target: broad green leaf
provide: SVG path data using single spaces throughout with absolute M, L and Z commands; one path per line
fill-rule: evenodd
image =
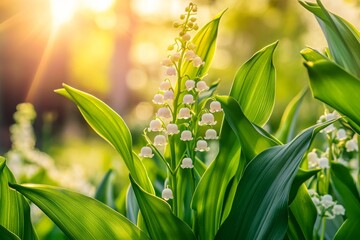
M 13 175 L 6 165 L 5 158 L 0 156 L 0 221 L 0 225 L 8 230 L 22 239 L 27 240 L 33 240 L 38 238 L 31 223 L 30 214 L 30 207 L 28 203 L 22 195 L 16 192 L 9 188 L 8 183 L 16 183 L 15 179 Z
M 295 197 L 299 188 L 300 188 L 303 183 L 313 176 L 317 174 L 320 170 L 320 169 L 307 170 L 299 169 L 299 170 L 296 175 L 293 182 L 292 187 L 290 193 L 289 200 L 290 204 Z
M 275 69 L 273 63 L 273 54 L 278 42 L 269 45 L 257 52 L 252 58 L 242 65 L 237 72 L 230 92 L 230 96 L 234 97 L 240 105 L 246 117 L 253 123 L 262 126 L 266 123 L 272 113 L 275 101 Z
M 37 184 L 25 184 L 19 185 L 15 184 L 11 184 L 12 187 L 25 196 L 35 204 L 71 239 L 83 240 L 96 239 L 127 239 L 131 240 L 136 239 L 149 239 L 147 235 L 125 217 L 109 207 L 95 199 L 61 188 Z
M 290 205 L 289 217 L 288 224 L 288 234 L 289 238 L 294 240 L 299 239 L 313 240 L 313 230 L 317 216 L 317 211 L 314 205 L 310 196 L 304 183 L 298 190 L 296 196 Z
M 181 76 L 188 76 L 191 80 L 197 77 L 202 78 L 207 72 L 210 66 L 215 52 L 216 46 L 219 23 L 221 18 L 225 11 L 224 11 L 219 14 L 211 21 L 204 26 L 199 30 L 191 41 L 196 47 L 195 51 L 198 56 L 205 62 L 202 66 L 198 67 L 193 66 L 192 62 L 186 61 L 183 64 L 182 69 Z
M 243 114 L 239 105 L 234 99 L 230 97 L 221 96 L 217 98 L 221 103 L 225 113 L 225 121 L 222 128 L 220 141 L 219 145 L 221 146 L 220 151 L 218 155 L 208 168 L 201 179 L 196 189 L 192 202 L 192 207 L 195 212 L 195 231 L 200 239 L 213 239 L 225 215 L 229 214 L 227 211 L 223 212 L 226 204 L 224 201 L 227 196 L 226 202 L 232 202 L 233 195 L 231 193 L 227 195 L 228 185 L 238 172 L 240 176 L 247 163 L 257 154 L 270 147 L 279 144 L 273 139 L 265 136 L 258 131 Z M 244 157 L 240 157 L 240 151 L 245 151 Z M 214 181 L 214 179 L 221 179 L 221 181 Z M 234 183 L 236 187 L 238 179 Z M 250 139 L 248 136 L 252 136 Z
M 350 173 L 349 169 L 339 163 L 334 163 L 334 161 L 331 165 L 331 172 L 332 186 L 338 200 L 345 207 L 346 211 L 345 213 L 347 217 L 352 219 L 356 218 L 360 218 L 360 197 L 358 192 L 354 181 Z
M 131 185 L 132 184 L 130 184 L 127 191 L 126 198 L 126 217 L 134 223 L 137 223 L 139 211 L 139 207 L 137 202 L 135 194 Z
M 286 145 L 272 147 L 260 153 L 249 163 L 239 183 L 231 211 L 228 217 L 224 222 L 216 235 L 216 239 L 283 239 L 287 231 L 288 213 L 288 203 L 289 195 L 293 180 L 297 172 L 304 154 L 310 145 L 314 135 L 325 125 L 320 125 L 307 129 Z
M 335 62 L 342 66 L 349 72 L 359 77 L 360 77 L 360 35 L 358 30 L 353 27 L 350 23 L 338 16 L 327 11 L 319 0 L 317 0 L 317 3 L 312 3 L 300 1 L 300 2 L 306 9 L 314 14 L 321 27 L 324 34 L 328 43 L 331 54 L 334 58 Z
M 275 134 L 278 139 L 282 142 L 286 143 L 290 141 L 295 135 L 295 127 L 299 112 L 301 104 L 305 96 L 308 91 L 308 88 L 306 88 L 293 98 L 286 108 L 282 117 L 281 120 L 279 128 L 276 134 Z
M 96 191 L 95 195 L 95 199 L 96 199 L 102 202 L 112 208 L 115 209 L 115 203 L 113 180 L 113 172 L 110 168 L 103 178 Z
M 360 80 L 347 72 L 331 61 L 325 60 L 320 60 L 315 62 L 306 62 L 305 65 L 307 68 L 310 78 L 310 85 L 314 97 L 329 105 L 344 115 L 352 121 L 358 126 L 360 126 L 360 105 L 355 103 L 360 102 Z M 355 126 L 354 130 L 360 133 Z
M 259 129 L 253 125 L 247 118 L 243 112 L 239 104 L 234 98 L 227 96 L 218 96 L 217 99 L 222 105 L 225 114 L 225 118 L 236 135 L 240 143 L 245 155 L 248 162 L 259 153 L 268 148 L 280 144 L 279 141 L 272 137 L 266 136 L 256 129 Z
M 300 51 L 301 54 L 306 61 L 314 62 L 320 60 L 324 60 L 328 59 L 329 60 L 327 57 L 320 53 L 318 51 L 308 47 Z
M 21 240 L 18 236 L 11 232 L 7 229 L 1 225 L 0 226 L 0 235 L 2 240 Z
M 148 176 L 144 166 L 138 157 L 132 151 L 132 140 L 130 131 L 124 121 L 116 112 L 103 102 L 95 97 L 89 94 L 76 89 L 65 84 L 63 89 L 56 90 L 56 92 L 66 97 L 74 102 L 77 106 L 85 119 L 88 123 L 98 134 L 112 145 L 119 153 L 133 177 L 145 190 L 151 193 L 154 193 L 154 189 Z
M 154 195 L 148 193 L 141 188 L 134 180 L 130 175 L 130 180 L 140 208 L 143 217 L 149 233 L 151 239 L 166 239 L 181 240 L 188 239 L 186 240 L 196 239 L 194 234 L 189 226 L 178 218 L 173 214 L 169 205 L 162 199 Z
M 224 199 L 229 182 L 233 179 L 240 164 L 240 146 L 235 136 L 227 122 L 223 123 L 222 135 L 227 137 L 221 137 L 219 145 L 221 146 L 220 151 L 217 157 L 209 166 L 200 180 L 194 193 L 191 206 L 194 211 L 195 226 L 194 227 L 195 232 L 198 239 L 209 240 L 213 239 L 221 223 L 222 211 L 224 203 Z M 246 162 L 244 158 L 242 162 Z
M 357 218 L 347 219 L 346 219 L 337 232 L 334 238 L 334 240 L 356 239 L 358 239 L 360 235 L 360 217 Z

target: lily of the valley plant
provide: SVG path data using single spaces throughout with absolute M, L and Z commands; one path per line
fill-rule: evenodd
M 304 7 L 315 15 L 326 37 L 329 47 L 324 54 L 308 47 L 302 51 L 310 81 L 312 95 L 327 106 L 324 114 L 316 124 L 294 135 L 297 114 L 307 89 L 301 92 L 287 107 L 277 132 L 272 135 L 263 128 L 272 114 L 275 96 L 275 69 L 272 58 L 278 42 L 272 43 L 259 51 L 237 70 L 228 95 L 218 95 L 216 91 L 217 82 L 211 82 L 207 76 L 216 47 L 218 29 L 223 12 L 201 28 L 197 25 L 197 4 L 190 3 L 174 26 L 178 30 L 178 34 L 167 48 L 168 54 L 161 63 L 165 76 L 160 82 L 152 100 L 156 108 L 153 118 L 143 130 L 144 144 L 140 149 L 133 150 L 131 134 L 123 119 L 105 103 L 91 95 L 66 85 L 56 91 L 76 104 L 84 118 L 95 131 L 118 151 L 129 171 L 130 185 L 126 195 L 126 209 L 122 210 L 116 208 L 111 179 L 111 171 L 106 175 L 96 194 L 97 200 L 62 188 L 35 184 L 18 184 L 6 164 L 5 158 L 1 158 L 0 219 L 0 234 L 7 239 L 38 239 L 30 221 L 28 199 L 37 206 L 71 239 L 180 239 L 199 239 L 203 240 L 220 239 L 357 239 L 360 235 L 359 156 L 359 144 L 357 137 L 360 132 L 360 64 L 360 34 L 351 24 L 326 10 L 320 2 L 315 3 L 300 2 Z M 157 168 L 151 173 L 145 168 L 144 161 L 153 161 Z M 315 136 L 323 137 L 323 144 L 311 144 Z

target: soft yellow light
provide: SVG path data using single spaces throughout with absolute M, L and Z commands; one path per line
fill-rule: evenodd
M 76 6 L 76 1 L 72 0 L 50 0 L 51 14 L 52 12 L 53 22 L 54 26 L 58 26 L 67 22 L 72 18 L 76 10 L 77 4 Z
M 135 10 L 136 11 L 141 15 L 149 15 L 156 14 L 163 9 L 162 8 L 161 0 L 134 0 L 133 2 L 132 0 L 132 5 Z
M 83 3 L 88 7 L 95 12 L 103 12 L 111 8 L 114 3 L 114 0 L 83 0 Z

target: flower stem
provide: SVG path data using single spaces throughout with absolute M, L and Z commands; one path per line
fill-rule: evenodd
M 325 238 L 326 223 L 326 218 L 324 217 L 322 217 L 321 222 L 322 227 L 320 228 L 322 228 L 321 233 L 320 240 L 324 240 Z

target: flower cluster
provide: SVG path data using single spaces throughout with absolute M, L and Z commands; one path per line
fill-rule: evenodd
M 150 124 L 144 131 L 144 135 L 147 142 L 147 146 L 142 147 L 139 156 L 143 158 L 150 158 L 154 157 L 154 153 L 163 160 L 173 173 L 180 168 L 185 170 L 194 168 L 196 152 L 205 152 L 211 150 L 207 142 L 211 140 L 217 140 L 218 136 L 215 125 L 217 124 L 217 114 L 223 111 L 220 102 L 212 99 L 207 99 L 204 101 L 200 101 L 201 96 L 211 88 L 208 85 L 201 76 L 190 76 L 184 73 L 183 66 L 188 63 L 195 68 L 199 68 L 206 63 L 202 59 L 196 52 L 197 46 L 192 42 L 192 38 L 190 32 L 199 29 L 196 20 L 197 6 L 191 2 L 185 10 L 185 14 L 180 15 L 181 22 L 173 24 L 175 28 L 180 29 L 179 36 L 175 38 L 174 43 L 168 46 L 169 56 L 162 61 L 162 64 L 166 69 L 165 73 L 166 77 L 161 83 L 158 91 L 154 96 L 152 101 L 157 107 L 155 119 L 151 120 Z M 167 200 L 173 198 L 171 186 L 166 185 L 161 196 Z M 175 149 L 182 149 L 180 146 L 186 145 L 186 149 L 179 155 L 175 155 Z M 164 151 L 168 147 L 173 155 L 165 157 Z
M 309 193 L 314 204 L 317 210 L 317 212 L 320 217 L 324 217 L 329 219 L 333 219 L 334 218 L 338 215 L 345 215 L 345 209 L 341 204 L 337 204 L 337 202 L 333 200 L 332 196 L 328 194 L 321 196 L 320 196 L 314 191 L 309 189 Z

